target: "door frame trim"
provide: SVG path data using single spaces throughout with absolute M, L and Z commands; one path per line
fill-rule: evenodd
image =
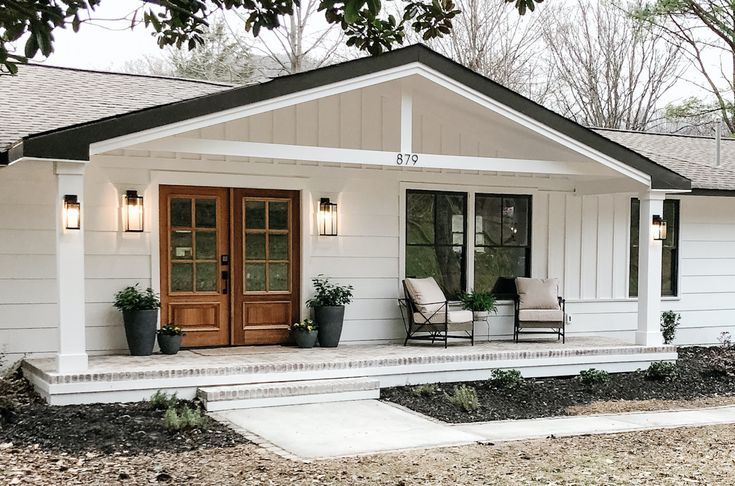
M 306 306 L 305 291 L 311 287 L 311 273 L 306 256 L 311 254 L 311 237 L 316 212 L 311 191 L 308 189 L 308 178 L 218 173 L 160 171 L 152 170 L 150 174 L 150 184 L 145 193 L 146 203 L 145 215 L 150 234 L 150 260 L 151 288 L 160 295 L 161 287 L 160 231 L 158 223 L 160 219 L 159 196 L 160 185 L 170 185 L 272 190 L 300 190 L 301 215 L 300 234 L 300 258 L 301 280 L 299 300 L 302 315 L 307 316 L 309 311 Z

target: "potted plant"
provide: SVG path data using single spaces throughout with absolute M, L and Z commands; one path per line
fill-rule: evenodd
M 160 301 L 158 297 L 151 288 L 141 291 L 137 285 L 130 286 L 116 293 L 114 297 L 114 306 L 123 313 L 125 331 L 130 354 L 134 356 L 148 356 L 152 354 L 155 342 Z
M 162 353 L 170 355 L 176 354 L 180 350 L 182 337 L 185 334 L 183 329 L 172 324 L 168 324 L 163 326 L 157 331 L 157 335 L 159 347 Z
M 487 319 L 490 312 L 497 313 L 496 298 L 492 293 L 485 292 L 471 291 L 472 292 L 464 293 L 460 298 L 463 309 L 472 311 L 474 320 L 478 321 Z
M 314 319 L 318 328 L 318 340 L 321 347 L 336 347 L 340 341 L 344 318 L 345 305 L 351 303 L 353 287 L 351 285 L 343 286 L 331 283 L 323 274 L 311 279 L 315 290 L 314 296 L 307 301 L 307 306 L 314 309 Z
M 314 321 L 310 319 L 304 319 L 303 321 L 292 324 L 291 331 L 297 346 L 300 348 L 312 348 L 316 344 L 317 338 L 317 327 Z

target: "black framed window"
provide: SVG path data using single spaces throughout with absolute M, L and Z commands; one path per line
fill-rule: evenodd
M 667 221 L 667 238 L 662 243 L 662 296 L 678 296 L 678 257 L 679 235 L 679 200 L 665 200 L 663 205 L 664 209 L 663 219 Z M 629 278 L 629 297 L 638 297 L 639 232 L 640 210 L 640 201 L 634 198 L 631 202 L 631 216 Z
M 529 277 L 531 269 L 531 217 L 532 201 L 531 196 L 519 195 L 477 194 L 475 198 L 475 239 L 474 262 L 474 289 L 480 291 L 491 291 L 498 297 L 511 297 L 515 292 L 514 277 Z
M 406 195 L 406 277 L 415 278 L 433 277 L 443 290 L 448 299 L 457 299 L 466 287 L 466 229 L 467 193 L 409 190 Z

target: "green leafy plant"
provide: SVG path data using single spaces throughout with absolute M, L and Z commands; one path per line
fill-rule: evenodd
M 172 324 L 168 324 L 161 327 L 157 332 L 160 335 L 176 336 L 178 335 L 182 336 L 186 334 L 182 328 Z
M 125 312 L 144 310 L 152 310 L 160 307 L 160 301 L 157 295 L 152 288 L 148 288 L 144 291 L 140 290 L 137 283 L 133 286 L 129 286 L 124 289 L 119 291 L 115 294 L 113 306 L 119 310 Z
M 670 381 L 676 378 L 677 372 L 677 367 L 675 362 L 658 361 L 656 362 L 652 362 L 645 372 L 645 378 L 654 381 Z
M 171 431 L 176 431 L 202 428 L 206 423 L 206 419 L 202 412 L 197 408 L 191 408 L 187 406 L 177 411 L 176 407 L 168 407 L 164 416 L 164 424 L 165 428 Z
M 608 382 L 610 379 L 609 373 L 607 371 L 592 368 L 580 371 L 578 378 L 581 383 L 586 386 L 591 386 Z
M 166 410 L 170 408 L 175 407 L 178 402 L 176 393 L 168 394 L 160 390 L 158 390 L 153 394 L 149 400 L 150 407 L 156 410 Z
M 312 332 L 317 330 L 318 328 L 317 324 L 311 319 L 307 318 L 300 322 L 293 323 L 291 326 L 291 330 L 294 332 Z
M 421 384 L 416 386 L 411 389 L 411 393 L 416 396 L 423 397 L 429 397 L 435 395 L 438 390 L 437 384 Z
M 475 312 L 490 312 L 497 313 L 496 298 L 492 293 L 473 291 L 461 295 L 460 298 L 463 309 Z
M 661 316 L 661 322 L 660 326 L 663 338 L 665 344 L 671 344 L 674 340 L 677 328 L 680 324 L 681 315 L 670 310 L 662 313 Z
M 480 405 L 475 389 L 469 386 L 464 385 L 460 385 L 455 387 L 452 394 L 445 394 L 448 401 L 456 407 L 468 412 L 478 409 Z
M 311 279 L 315 290 L 314 296 L 305 302 L 309 308 L 347 305 L 351 303 L 353 298 L 353 286 L 349 285 L 345 286 L 338 285 L 331 282 L 323 274 Z
M 504 370 L 500 369 L 493 370 L 489 380 L 492 385 L 498 388 L 508 389 L 517 387 L 524 381 L 520 371 L 515 369 Z
M 721 332 L 718 338 L 721 347 L 727 349 L 731 349 L 731 348 L 735 347 L 735 344 L 732 339 L 731 333 L 724 331 L 725 332 Z

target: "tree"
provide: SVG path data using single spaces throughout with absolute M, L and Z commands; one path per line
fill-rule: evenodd
M 704 118 L 708 124 L 716 123 L 718 117 L 712 116 L 712 112 L 717 112 L 731 134 L 735 132 L 735 4 L 730 0 L 657 0 L 646 3 L 633 11 L 636 17 L 657 27 L 664 33 L 669 41 L 683 47 L 683 52 L 700 75 L 701 82 L 696 83 L 707 95 L 711 100 L 689 100 L 672 110 L 673 114 L 684 120 L 693 118 L 700 121 Z
M 544 31 L 544 37 L 550 53 L 552 66 L 559 84 L 558 89 L 554 91 L 554 103 L 560 112 L 584 125 L 639 130 L 647 129 L 656 115 L 657 106 L 663 93 L 676 81 L 679 69 L 677 45 L 668 43 L 660 37 L 659 31 L 630 17 L 614 3 L 577 1 L 574 13 L 566 10 L 559 11 L 555 22 L 548 24 Z

